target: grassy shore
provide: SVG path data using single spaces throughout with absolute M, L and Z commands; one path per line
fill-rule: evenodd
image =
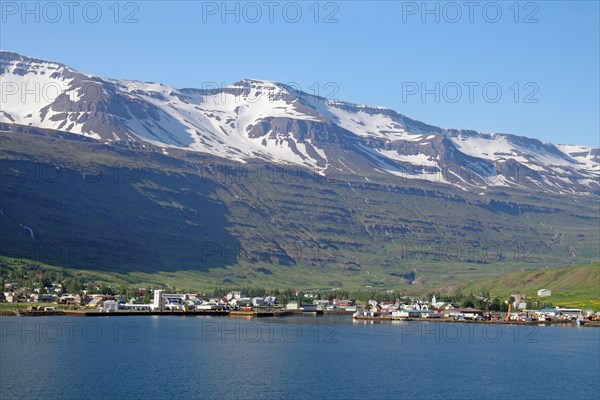
M 0 311 L 12 311 L 16 310 L 23 311 L 27 310 L 30 306 L 37 307 L 53 307 L 58 310 L 64 309 L 64 305 L 59 305 L 52 303 L 38 303 L 28 302 L 10 303 L 0 302 Z

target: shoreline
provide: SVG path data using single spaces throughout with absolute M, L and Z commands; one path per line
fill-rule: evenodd
M 534 325 L 543 326 L 548 325 L 577 326 L 575 321 L 556 320 L 552 321 L 530 321 L 526 322 L 499 320 L 457 320 L 453 318 L 405 318 L 352 316 L 353 312 L 338 311 L 304 312 L 300 310 L 251 311 L 211 310 L 191 310 L 185 311 L 181 310 L 131 311 L 121 311 L 107 312 L 88 310 L 65 310 L 43 311 L 27 311 L 21 312 L 4 310 L 0 312 L 0 317 L 33 317 L 56 316 L 95 317 L 153 316 L 205 316 L 239 318 L 247 318 L 284 317 L 294 315 L 301 315 L 311 317 L 326 315 L 346 316 L 355 321 L 386 323 L 395 322 L 423 322 L 456 323 L 497 325 Z M 600 327 L 600 321 L 593 321 L 585 320 L 583 327 Z
M 326 315 L 339 315 L 350 316 L 354 313 L 350 311 L 326 311 L 322 310 L 310 312 L 305 312 L 301 310 L 254 310 L 250 311 L 228 310 L 155 310 L 151 311 L 133 310 L 130 311 L 120 310 L 109 312 L 90 310 L 54 310 L 50 311 L 32 310 L 27 311 L 5 310 L 0 310 L 0 317 L 29 317 L 54 316 L 100 317 L 105 316 L 117 317 L 122 316 L 209 316 L 235 317 L 244 318 L 281 317 L 292 315 L 305 315 L 309 316 Z

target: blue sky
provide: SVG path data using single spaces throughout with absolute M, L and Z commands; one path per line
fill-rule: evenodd
M 41 2 L 29 2 L 26 10 L 20 1 L 2 1 L 0 48 L 35 57 L 61 62 L 82 71 L 109 77 L 161 82 L 178 87 L 200 87 L 216 83 L 230 84 L 244 78 L 254 78 L 295 84 L 305 91 L 364 104 L 385 106 L 422 121 L 444 127 L 475 129 L 486 132 L 509 132 L 556 143 L 574 143 L 599 147 L 600 118 L 599 1 L 489 2 L 456 2 L 356 1 L 318 2 L 313 1 L 229 2 L 225 11 L 222 2 L 172 2 L 152 1 L 120 2 L 118 15 L 113 1 L 93 3 L 78 1 L 71 11 L 60 2 L 58 9 Z

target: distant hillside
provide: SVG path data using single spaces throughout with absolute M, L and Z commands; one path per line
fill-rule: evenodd
M 461 288 L 463 292 L 472 292 L 477 293 L 486 290 L 492 295 L 507 297 L 511 294 L 522 293 L 532 298 L 537 297 L 537 290 L 544 288 L 551 290 L 553 295 L 544 299 L 556 305 L 575 306 L 589 308 L 600 309 L 600 264 L 583 266 L 574 266 L 565 268 L 540 270 L 512 273 L 499 278 L 487 279 L 483 281 L 469 283 Z

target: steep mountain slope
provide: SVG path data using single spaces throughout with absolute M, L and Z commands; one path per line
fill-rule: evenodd
M 357 105 L 310 95 L 283 84 L 253 80 L 243 80 L 228 87 L 216 89 L 176 89 L 162 84 L 108 79 L 80 73 L 60 64 L 32 59 L 14 53 L 0 52 L 0 77 L 4 89 L 0 118 L 0 122 L 76 133 L 108 143 L 127 141 L 150 143 L 163 149 L 164 154 L 175 148 L 194 151 L 242 162 L 259 161 L 304 167 L 321 174 L 355 174 L 366 178 L 393 175 L 406 179 L 437 182 L 469 190 L 476 188 L 483 192 L 505 188 L 596 195 L 600 192 L 600 150 L 580 146 L 556 145 L 507 134 L 484 134 L 472 131 L 443 129 L 412 120 L 389 109 Z
M 78 268 L 140 274 L 159 274 L 166 280 L 184 277 L 206 285 L 245 284 L 308 287 L 434 287 L 456 284 L 466 277 L 487 277 L 527 268 L 585 263 L 599 259 L 598 150 L 574 145 L 554 145 L 511 135 L 443 129 L 415 121 L 391 110 L 314 97 L 286 85 L 248 79 L 225 88 L 207 90 L 171 88 L 160 84 L 113 80 L 80 73 L 58 64 L 4 52 L 0 54 L 0 81 L 3 89 L 0 113 L 0 254 Z
M 29 128 L 6 132 L 9 125 L 0 123 L 0 160 L 2 183 L 0 190 L 0 254 L 78 268 L 127 273 L 163 273 L 166 280 L 182 275 L 208 286 L 229 283 L 307 287 L 400 287 L 416 285 L 421 288 L 460 282 L 463 278 L 493 276 L 527 267 L 589 262 L 598 258 L 598 204 L 582 198 L 548 194 L 542 197 L 525 194 L 483 196 L 424 181 L 403 181 L 391 175 L 388 180 L 368 182 L 355 175 L 331 178 L 274 164 L 256 164 L 252 167 L 196 153 L 172 151 L 171 156 L 152 146 L 135 148 L 107 145 L 79 135 Z

